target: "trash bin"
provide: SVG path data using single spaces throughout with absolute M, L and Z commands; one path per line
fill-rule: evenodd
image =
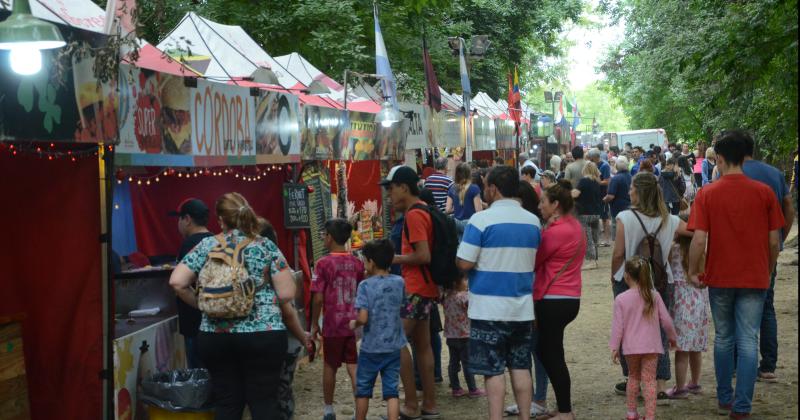
M 142 387 L 143 395 L 139 396 L 148 407 L 148 412 L 150 420 L 198 420 L 213 419 L 213 411 L 208 403 L 211 387 L 209 375 L 207 369 L 189 369 L 187 370 L 176 370 L 157 373 L 142 381 Z

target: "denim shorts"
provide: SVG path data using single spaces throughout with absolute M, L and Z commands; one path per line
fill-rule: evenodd
M 477 375 L 494 376 L 503 374 L 506 368 L 510 370 L 531 370 L 531 357 L 532 325 L 531 321 L 506 322 L 498 321 L 470 320 L 469 363 L 472 373 Z
M 371 353 L 362 351 L 359 355 L 356 376 L 356 398 L 372 398 L 374 385 L 378 375 L 380 373 L 382 385 L 382 395 L 384 400 L 399 397 L 398 389 L 400 365 L 400 350 L 389 353 Z

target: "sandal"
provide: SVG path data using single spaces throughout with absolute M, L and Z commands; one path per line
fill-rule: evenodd
M 777 375 L 773 372 L 763 372 L 759 371 L 758 374 L 758 381 L 766 382 L 770 383 L 774 383 L 778 382 L 778 380 Z
M 687 399 L 690 393 L 687 387 L 685 387 L 678 389 L 677 386 L 674 386 L 665 392 L 669 399 Z
M 440 413 L 438 412 L 430 412 L 423 410 L 421 410 L 421 418 L 424 420 L 435 420 L 440 419 L 442 418 Z
M 402 420 L 420 420 L 423 418 L 420 416 L 410 416 L 402 412 L 402 409 L 399 414 L 399 419 Z
M 688 384 L 686 388 L 691 394 L 695 395 L 699 395 L 703 394 L 703 392 L 702 387 L 698 384 Z

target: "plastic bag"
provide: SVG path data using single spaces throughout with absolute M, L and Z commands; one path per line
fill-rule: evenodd
M 211 393 L 210 375 L 206 369 L 189 369 L 187 370 L 175 370 L 157 373 L 142 381 L 142 387 L 144 395 L 138 396 L 145 402 L 170 411 L 178 411 L 204 409 Z

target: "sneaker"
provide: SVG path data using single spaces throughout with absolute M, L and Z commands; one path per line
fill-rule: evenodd
M 614 392 L 618 395 L 620 395 L 625 396 L 627 392 L 627 380 L 626 380 L 615 385 L 614 390 Z
M 717 412 L 720 415 L 727 415 L 731 413 L 732 407 L 732 403 L 722 404 L 723 403 L 718 403 L 718 407 Z
M 453 389 L 451 393 L 452 397 L 462 397 L 468 394 L 467 393 L 465 390 L 458 388 L 460 389 Z M 470 394 L 471 396 L 471 391 Z
M 689 396 L 689 391 L 687 387 L 679 389 L 674 385 L 672 388 L 666 391 L 666 393 L 669 399 L 687 399 Z
M 702 395 L 703 393 L 702 387 L 698 384 L 688 384 L 686 388 L 689 392 L 690 393 L 694 395 Z
M 531 403 L 531 408 L 530 413 L 531 417 L 535 417 L 549 414 L 549 412 L 546 407 L 534 402 Z
M 436 383 L 434 384 L 440 384 L 444 382 L 443 377 L 436 377 L 434 382 Z
M 504 413 L 507 416 L 519 415 L 519 409 L 517 404 L 513 404 L 506 407 L 505 406 Z
M 748 413 L 742 413 L 732 412 L 729 414 L 729 418 L 738 420 L 745 419 L 750 419 L 752 414 Z
M 477 389 L 469 391 L 468 396 L 469 394 L 469 398 L 478 398 L 483 397 L 487 395 L 485 390 L 481 389 Z

